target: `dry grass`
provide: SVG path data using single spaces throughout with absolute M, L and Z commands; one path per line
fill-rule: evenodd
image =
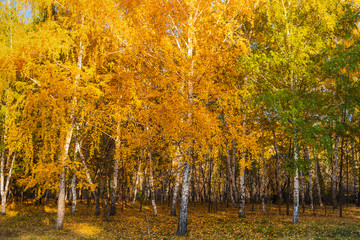
M 338 211 L 327 210 L 327 216 L 324 215 L 324 209 L 318 209 L 315 217 L 308 209 L 308 212 L 300 214 L 300 222 L 297 226 L 292 224 L 291 216 L 277 215 L 277 205 L 267 205 L 267 213 L 263 214 L 260 209 L 260 205 L 256 205 L 253 212 L 251 206 L 247 204 L 247 216 L 244 220 L 237 217 L 237 209 L 223 206 L 215 213 L 208 213 L 206 204 L 189 204 L 189 217 L 188 234 L 184 237 L 178 237 L 174 235 L 177 227 L 177 218 L 169 216 L 170 209 L 168 205 L 158 205 L 159 216 L 153 218 L 151 206 L 145 206 L 140 213 L 137 205 L 134 209 L 126 207 L 123 212 L 118 211 L 117 215 L 113 217 L 111 222 L 106 222 L 104 216 L 94 217 L 94 207 L 79 203 L 78 211 L 74 214 L 69 213 L 71 209 L 67 209 L 64 230 L 58 231 L 53 229 L 54 222 L 56 217 L 56 209 L 55 204 L 38 207 L 22 205 L 10 206 L 6 216 L 0 216 L 0 239 L 185 239 L 237 239 L 241 238 L 250 239 L 351 239 L 360 239 L 360 209 L 353 206 L 344 207 L 344 218 L 338 218 Z M 285 213 L 285 206 L 282 211 Z

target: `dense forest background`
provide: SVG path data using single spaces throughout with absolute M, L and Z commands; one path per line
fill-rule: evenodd
M 109 220 L 128 204 L 152 202 L 153 215 L 157 216 L 157 204 L 167 202 L 171 207 L 170 216 L 178 216 L 178 235 L 187 234 L 188 202 L 207 202 L 209 212 L 215 212 L 218 204 L 224 203 L 238 209 L 238 217 L 244 218 L 251 203 L 261 203 L 263 213 L 268 203 L 278 204 L 279 214 L 292 212 L 294 224 L 299 222 L 299 212 L 307 206 L 312 212 L 319 206 L 330 205 L 342 215 L 343 203 L 359 205 L 360 163 L 359 105 L 360 101 L 359 69 L 360 53 L 360 2 L 341 0 L 225 0 L 218 1 L 196 0 L 97 0 L 26 0 L 20 1 L 1 1 L 0 6 L 0 145 L 1 163 L 0 170 L 1 214 L 6 214 L 7 197 L 20 202 L 32 199 L 39 205 L 55 199 L 57 203 L 56 229 L 63 229 L 67 201 L 72 204 L 71 210 L 75 213 L 78 199 L 95 202 L 94 212 L 97 216 L 103 210 Z

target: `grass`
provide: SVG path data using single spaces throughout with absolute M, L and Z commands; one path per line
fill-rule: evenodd
M 184 237 L 175 236 L 177 225 L 177 217 L 169 217 L 170 207 L 166 204 L 158 206 L 158 216 L 153 218 L 151 206 L 145 206 L 140 213 L 138 205 L 134 208 L 126 207 L 122 213 L 119 206 L 117 215 L 113 217 L 111 222 L 106 222 L 103 215 L 97 217 L 93 215 L 94 207 L 79 202 L 77 212 L 72 214 L 68 206 L 65 220 L 64 229 L 60 231 L 53 229 L 56 216 L 56 204 L 50 204 L 46 206 L 20 205 L 9 205 L 6 216 L 0 216 L 0 239 L 240 239 L 360 239 L 360 209 L 353 206 L 346 206 L 343 211 L 343 218 L 338 218 L 338 211 L 328 210 L 326 217 L 324 209 L 317 209 L 316 216 L 308 210 L 300 215 L 300 224 L 292 225 L 292 216 L 285 216 L 285 206 L 282 210 L 284 215 L 278 215 L 277 205 L 267 205 L 267 212 L 262 214 L 260 205 L 256 205 L 253 212 L 251 206 L 247 205 L 247 217 L 243 219 L 237 218 L 237 208 L 221 206 L 216 213 L 207 213 L 207 205 L 190 203 L 189 208 L 188 234 Z

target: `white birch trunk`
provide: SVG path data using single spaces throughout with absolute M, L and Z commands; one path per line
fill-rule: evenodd
M 2 153 L 1 159 L 0 172 L 0 183 L 1 201 L 1 210 L 0 214 L 3 215 L 7 214 L 6 213 L 6 203 L 5 186 L 5 178 L 4 174 L 5 162 L 5 148 Z
M 294 183 L 294 194 L 293 205 L 294 203 L 293 212 L 293 224 L 297 224 L 299 221 L 299 171 L 297 166 L 298 159 L 297 146 L 296 137 L 294 137 L 294 158 L 296 169 L 295 168 Z
M 245 183 L 245 168 L 244 164 L 246 163 L 246 150 L 244 147 L 242 150 L 242 159 L 243 163 L 240 164 L 240 189 L 239 210 L 238 214 L 239 218 L 245 218 L 245 202 L 246 198 Z M 244 137 L 246 134 L 246 113 L 244 116 L 243 124 L 242 122 L 243 131 L 242 133 Z M 246 83 L 246 78 L 245 80 L 245 85 Z
M 16 157 L 16 151 L 13 156 L 8 175 L 6 179 L 6 183 L 4 185 L 4 171 L 3 162 L 2 160 L 1 167 L 1 209 L 0 213 L 1 215 L 5 215 L 6 213 L 6 207 L 7 195 L 9 190 L 9 186 L 12 174 L 12 172 Z
M 179 218 L 177 232 L 176 234 L 182 236 L 186 234 L 187 233 L 187 229 L 188 209 L 189 192 L 190 180 L 190 166 L 187 160 L 184 164 L 183 174 L 182 191 L 181 201 L 180 205 Z
M 310 209 L 313 210 L 314 208 L 313 192 L 313 187 L 312 172 L 312 165 L 310 162 L 309 171 L 309 186 L 310 190 L 309 188 L 310 202 Z
M 11 164 L 5 184 L 4 180 L 5 182 L 5 154 L 6 151 L 5 146 L 1 156 L 0 171 L 0 188 L 1 202 L 1 206 L 0 215 L 5 215 L 6 213 L 6 203 L 8 190 L 13 168 L 13 165 L 15 161 L 16 155 L 16 151 L 15 151 Z M 8 132 L 8 116 L 9 92 L 10 88 L 9 81 L 8 84 L 6 92 L 5 116 L 4 123 L 4 130 L 3 141 L 6 147 L 6 140 Z M 10 26 L 10 31 L 8 32 L 9 40 L 9 46 L 12 52 L 13 48 L 13 22 L 11 22 L 9 28 Z M 12 1 L 8 0 L 7 3 L 9 9 L 12 9 Z M 9 162 L 10 156 L 10 152 L 9 150 L 8 160 Z
M 181 173 L 182 155 L 180 152 L 179 146 L 176 146 L 176 154 L 177 164 L 178 162 L 176 169 L 176 177 L 173 194 L 172 205 L 171 209 L 170 216 L 176 216 L 176 208 L 178 195 L 180 184 Z
M 5 108 L 4 130 L 4 134 L 3 138 L 4 148 L 2 152 L 1 158 L 0 169 L 0 184 L 1 204 L 1 208 L 0 213 L 1 215 L 5 215 L 6 213 L 6 199 L 7 197 L 5 191 L 5 166 L 6 162 L 5 160 L 6 150 L 5 145 L 6 147 L 7 130 L 8 130 L 7 125 L 7 121 L 8 101 L 8 92 L 7 94 L 7 98 Z
M 228 144 L 228 140 L 226 143 L 227 157 L 227 170 L 229 183 L 230 195 L 231 202 L 233 203 L 234 207 L 237 207 L 236 201 L 234 197 L 234 193 L 233 188 L 234 184 L 234 180 L 231 163 L 231 159 L 230 152 Z
M 54 228 L 58 230 L 61 230 L 63 226 L 65 214 L 65 179 L 66 171 L 65 167 L 66 163 L 65 163 L 68 156 L 68 153 L 72 137 L 74 126 L 74 111 L 77 104 L 77 100 L 75 96 L 72 100 L 71 112 L 69 117 L 70 119 L 70 125 L 67 131 L 66 139 L 62 154 L 60 156 L 60 161 L 62 165 L 62 169 L 60 174 L 59 185 L 58 205 L 57 212 L 57 217 Z M 77 66 L 80 71 L 82 67 L 83 51 L 83 46 L 80 40 L 79 46 L 79 50 Z M 79 75 L 75 77 L 74 84 L 76 92 L 78 81 L 81 77 L 79 73 Z
M 188 160 L 186 160 L 184 166 L 183 170 L 182 193 L 180 205 L 179 218 L 178 224 L 177 235 L 185 235 L 187 232 L 188 205 L 189 197 L 190 175 L 190 166 Z M 189 26 L 187 44 L 187 58 L 191 61 L 191 65 L 189 73 L 187 80 L 188 86 L 188 103 L 190 107 L 193 105 L 193 85 L 194 65 L 194 61 L 193 57 L 194 51 L 194 38 L 193 25 L 195 20 L 192 15 L 190 15 L 189 22 Z M 188 123 L 192 126 L 192 116 L 193 114 L 191 108 L 187 114 L 188 116 Z M 191 157 L 191 145 L 189 141 L 188 145 L 187 154 Z M 183 157 L 183 153 L 179 145 L 179 150 Z M 192 5 L 190 11 L 194 10 Z M 193 3 L 189 4 L 193 5 Z
M 119 162 L 120 158 L 120 154 L 121 140 L 119 135 L 120 133 L 120 123 L 118 123 L 117 131 L 118 133 L 115 140 L 116 144 L 116 155 L 114 159 L 114 170 L 112 182 L 111 204 L 110 209 L 110 215 L 113 216 L 116 214 L 116 207 L 118 183 Z
M 141 167 L 141 163 L 140 161 L 136 177 L 135 184 L 134 194 L 132 203 L 132 207 L 134 207 L 137 195 L 138 188 L 140 176 Z
M 55 224 L 55 229 L 60 230 L 63 228 L 64 219 L 65 215 L 65 176 L 66 175 L 65 162 L 67 158 L 71 140 L 72 138 L 73 128 L 74 127 L 70 126 L 67 132 L 65 144 L 61 156 L 60 154 L 60 159 L 59 159 L 62 165 L 59 182 L 59 192 L 58 197 L 57 212 L 57 216 Z
M 74 173 L 72 178 L 71 185 L 72 201 L 72 213 L 75 213 L 76 211 L 77 202 L 76 185 L 76 174 Z
M 241 166 L 240 167 L 240 193 L 239 210 L 239 218 L 245 218 L 245 201 L 246 197 L 245 190 L 245 167 Z
M 157 216 L 157 208 L 155 200 L 155 192 L 153 180 L 153 176 L 152 159 L 152 154 L 150 149 L 148 149 L 149 167 L 149 182 L 151 194 L 151 201 L 153 209 L 153 215 L 156 216 Z

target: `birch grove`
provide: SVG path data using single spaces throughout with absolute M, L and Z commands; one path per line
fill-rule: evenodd
M 292 223 L 299 224 L 303 213 L 331 205 L 342 216 L 345 203 L 359 205 L 360 166 L 359 111 L 359 1 L 330 1 L 254 0 L 208 1 L 202 0 L 155 1 L 25 0 L 0 2 L 0 174 L 1 214 L 5 215 L 8 197 L 30 196 L 35 202 L 50 199 L 56 203 L 57 213 L 54 228 L 60 231 L 66 224 L 66 201 L 72 202 L 71 213 L 76 216 L 78 203 L 86 197 L 96 216 L 105 216 L 108 222 L 129 206 L 143 210 L 143 206 L 150 203 L 153 217 L 161 218 L 162 205 L 168 205 L 168 215 L 177 218 L 177 235 L 187 235 L 191 216 L 190 204 L 207 203 L 209 213 L 216 213 L 218 204 L 236 209 L 239 218 L 247 218 L 254 203 L 259 203 L 265 217 L 269 210 L 268 204 L 277 204 L 279 216 L 283 214 L 282 208 L 285 203 L 288 215 L 292 209 Z

